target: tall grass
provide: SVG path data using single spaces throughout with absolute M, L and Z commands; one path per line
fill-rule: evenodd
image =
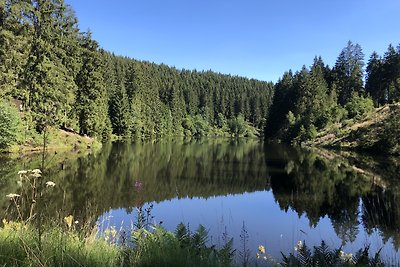
M 115 245 L 111 245 L 102 239 L 91 237 L 81 238 L 76 232 L 68 231 L 56 227 L 47 230 L 42 234 L 40 242 L 38 238 L 38 233 L 36 229 L 27 224 L 4 221 L 4 226 L 0 231 L 0 265 L 3 266 L 118 266 L 121 262 L 121 249 Z
M 204 227 L 200 226 L 196 232 L 190 233 L 183 225 L 179 225 L 175 234 L 162 228 L 158 227 L 151 230 L 139 229 L 133 232 L 133 246 L 118 245 L 110 242 L 96 234 L 84 237 L 75 231 L 57 227 L 46 230 L 38 241 L 38 230 L 29 225 L 21 223 L 3 221 L 4 227 L 0 229 L 0 266 L 7 266 L 172 266 L 231 266 L 233 253 L 231 240 L 223 248 L 219 249 L 207 245 L 208 239 L 208 234 Z

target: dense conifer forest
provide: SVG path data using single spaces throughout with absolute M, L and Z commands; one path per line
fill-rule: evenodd
M 84 135 L 101 138 L 109 138 L 112 134 L 123 137 L 144 139 L 165 136 L 264 136 L 269 139 L 297 142 L 313 139 L 321 129 L 334 124 L 361 117 L 375 107 L 400 100 L 400 47 L 389 46 L 383 57 L 374 52 L 366 64 L 360 45 L 349 42 L 339 55 L 333 67 L 326 66 L 321 57 L 316 57 L 312 65 L 294 73 L 288 70 L 276 84 L 208 71 L 185 70 L 115 55 L 100 48 L 89 32 L 81 32 L 73 9 L 61 0 L 0 0 L 0 94 L 3 121 L 0 126 L 7 130 L 0 139 L 1 147 L 19 138 L 14 133 L 22 125 L 39 133 L 48 127 L 59 127 Z M 11 107 L 17 103 L 23 112 L 22 122 L 16 120 Z M 398 116 L 393 119 L 393 125 L 399 125 Z
M 172 67 L 134 60 L 130 58 L 118 56 L 99 48 L 98 43 L 92 39 L 90 32 L 80 32 L 77 19 L 72 9 L 61 0 L 49 1 L 3 0 L 1 4 L 0 23 L 1 27 L 0 46 L 1 69 L 0 74 L 0 98 L 20 100 L 24 108 L 30 115 L 30 126 L 41 132 L 48 126 L 58 126 L 73 130 L 81 134 L 106 138 L 113 134 L 129 138 L 151 138 L 170 135 L 178 136 L 234 135 L 259 135 L 258 129 L 262 129 L 273 94 L 273 84 L 265 82 L 207 71 L 199 71 L 179 70 Z

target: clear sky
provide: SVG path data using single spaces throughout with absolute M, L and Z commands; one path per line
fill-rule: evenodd
M 396 47 L 400 42 L 400 0 L 222 0 L 65 0 L 75 9 L 81 31 L 92 30 L 94 40 L 98 41 L 101 47 L 116 54 L 187 69 L 209 70 L 275 82 L 287 69 L 298 70 L 304 65 L 310 66 L 315 55 L 321 55 L 326 63 L 332 66 L 340 52 L 350 40 L 361 45 L 366 56 L 366 62 L 374 49 L 382 56 L 391 42 Z

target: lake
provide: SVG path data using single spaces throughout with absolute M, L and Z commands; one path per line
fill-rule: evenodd
M 121 143 L 105 144 L 99 152 L 89 154 L 69 153 L 50 153 L 45 158 L 43 180 L 55 181 L 56 186 L 52 189 L 45 189 L 41 209 L 47 220 L 62 222 L 64 217 L 70 214 L 81 224 L 95 220 L 102 230 L 112 226 L 128 231 L 137 222 L 137 206 L 149 212 L 148 220 L 173 231 L 181 221 L 193 231 L 201 224 L 208 228 L 211 244 L 222 245 L 225 236 L 233 237 L 236 250 L 240 251 L 244 241 L 254 258 L 259 245 L 265 245 L 268 254 L 279 259 L 282 252 L 293 252 L 298 241 L 303 240 L 309 246 L 319 245 L 322 239 L 331 247 L 341 247 L 346 252 L 353 252 L 369 244 L 372 253 L 381 249 L 382 258 L 397 261 L 400 257 L 398 251 L 400 244 L 400 163 L 397 159 L 377 158 L 356 154 L 339 155 L 325 150 L 310 150 L 275 144 L 265 144 L 255 140 L 206 139 L 201 141 L 171 141 L 140 143 Z M 11 211 L 11 203 L 5 196 L 10 193 L 19 192 L 17 171 L 42 167 L 42 156 L 15 158 L 2 156 L 0 160 L 0 201 L 3 216 Z

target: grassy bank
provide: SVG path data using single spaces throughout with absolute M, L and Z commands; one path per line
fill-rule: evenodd
M 141 228 L 132 232 L 132 243 L 121 242 L 121 235 L 113 228 L 107 229 L 101 234 L 95 231 L 88 235 L 83 235 L 71 228 L 55 227 L 50 228 L 40 233 L 37 229 L 27 224 L 3 221 L 3 226 L 0 230 L 0 266 L 172 266 L 291 266 L 385 266 L 378 254 L 371 258 L 368 252 L 368 247 L 359 250 L 355 255 L 343 252 L 340 248 L 331 250 L 323 241 L 320 246 L 312 248 L 307 247 L 304 242 L 299 241 L 295 248 L 295 254 L 283 255 L 280 261 L 270 257 L 263 246 L 258 246 L 258 251 L 253 260 L 248 258 L 244 261 L 236 262 L 232 260 L 234 253 L 231 239 L 220 249 L 208 244 L 207 232 L 201 225 L 196 232 L 191 233 L 180 223 L 174 233 L 159 227 L 155 227 L 150 231 Z
M 77 151 L 91 149 L 97 149 L 101 147 L 101 142 L 94 138 L 83 136 L 63 130 L 54 128 L 50 128 L 47 132 L 45 137 L 43 134 L 39 134 L 35 132 L 30 132 L 26 134 L 21 134 L 18 142 L 4 149 L 0 150 L 0 152 L 7 153 L 25 154 L 34 153 L 41 153 L 43 150 L 44 140 L 46 140 L 46 151 L 55 152 L 66 151 L 70 151 L 74 150 Z
M 110 245 L 104 240 L 93 237 L 89 237 L 83 238 L 74 232 L 66 231 L 60 228 L 54 228 L 46 231 L 39 237 L 38 231 L 27 224 L 3 221 L 5 226 L 0 230 L 0 265 L 5 266 L 117 266 L 120 261 L 120 248 Z
M 79 234 L 78 232 L 60 227 L 53 227 L 39 234 L 38 230 L 27 224 L 3 221 L 4 225 L 0 232 L 0 266 L 7 266 L 231 266 L 231 249 L 227 246 L 220 249 L 206 245 L 207 234 L 202 227 L 192 234 L 179 228 L 175 234 L 160 228 L 155 228 L 151 231 L 141 229 L 134 232 L 133 236 L 134 242 L 129 244 L 123 243 L 116 246 L 116 240 L 120 238 L 114 228 L 108 229 L 101 234 L 95 231 L 88 235 Z
M 341 123 L 333 124 L 320 131 L 315 139 L 306 143 L 307 145 L 358 151 L 370 152 L 375 154 L 400 155 L 400 148 L 398 141 L 400 138 L 400 103 L 387 105 L 375 109 L 371 112 L 360 118 L 347 120 Z

